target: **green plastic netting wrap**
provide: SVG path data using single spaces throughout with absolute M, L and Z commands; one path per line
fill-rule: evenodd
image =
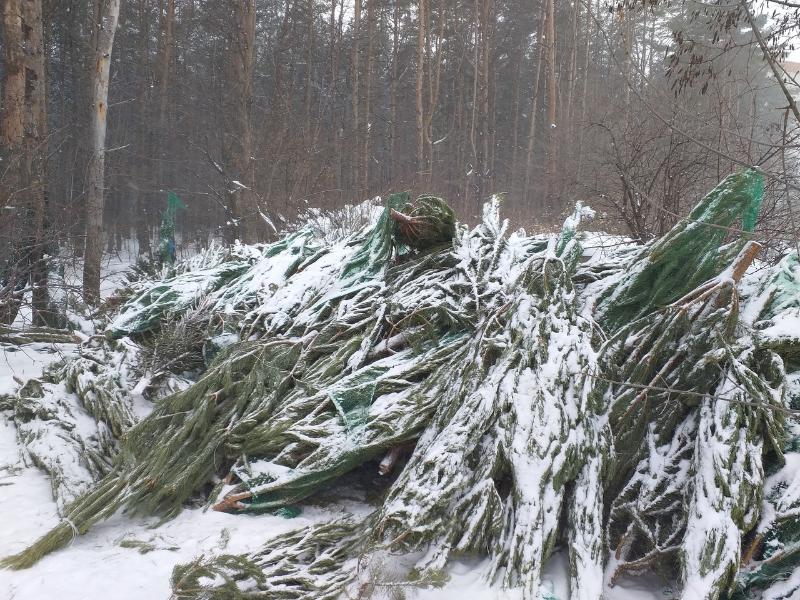
M 161 221 L 159 233 L 159 241 L 158 252 L 160 263 L 172 265 L 175 261 L 176 255 L 176 243 L 175 239 L 176 229 L 176 218 L 179 210 L 185 210 L 186 207 L 174 192 L 168 192 L 167 206 L 161 216 Z
M 763 175 L 755 169 L 751 169 L 727 177 L 694 208 L 691 213 L 662 238 L 655 241 L 627 268 L 626 276 L 601 299 L 598 310 L 602 320 L 611 329 L 617 328 L 656 309 L 667 305 L 722 270 L 734 256 L 755 225 L 762 198 L 764 183 Z M 733 247 L 723 246 L 723 242 L 735 225 L 740 225 L 743 233 Z

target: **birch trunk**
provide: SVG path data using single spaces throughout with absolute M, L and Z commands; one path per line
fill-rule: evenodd
M 90 125 L 90 137 L 92 152 L 88 168 L 88 187 L 86 211 L 86 233 L 83 280 L 83 297 L 87 303 L 93 305 L 100 301 L 100 271 L 102 252 L 105 150 L 107 119 L 107 108 L 111 54 L 120 11 L 120 0 L 101 0 L 98 23 L 93 24 L 96 28 L 92 80 L 92 109 Z

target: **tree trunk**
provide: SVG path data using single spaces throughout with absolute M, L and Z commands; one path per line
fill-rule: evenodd
M 427 9 L 426 0 L 419 0 L 418 7 L 418 32 L 416 54 L 415 101 L 416 113 L 417 162 L 417 173 L 415 179 L 419 181 L 425 168 L 425 146 L 424 123 L 423 89 L 424 75 L 424 62 L 426 27 L 425 26 Z
M 0 139 L 4 147 L 1 157 L 6 164 L 4 176 L 0 175 L 0 209 L 12 217 L 4 219 L 4 227 L 0 228 L 0 237 L 7 232 L 10 250 L 5 257 L 0 257 L 0 323 L 10 324 L 16 317 L 28 280 L 32 286 L 33 316 L 34 325 L 48 324 L 48 303 L 47 270 L 44 260 L 45 248 L 45 166 L 47 151 L 45 80 L 43 45 L 42 0 L 5 0 L 3 12 L 3 30 L 5 73 L 0 121 Z
M 138 126 L 136 136 L 138 144 L 137 148 L 140 156 L 147 156 L 152 147 L 149 113 L 150 80 L 149 41 L 150 37 L 149 20 L 149 0 L 145 0 L 140 4 L 139 17 L 139 25 L 141 33 L 139 50 L 141 61 L 139 67 L 139 97 L 137 103 Z M 148 214 L 152 205 L 149 190 L 143 188 L 143 184 L 150 178 L 149 165 L 144 161 L 138 161 L 134 168 L 134 176 L 130 182 L 132 211 L 134 215 L 134 224 L 138 246 L 138 255 L 151 256 L 149 223 Z
M 579 125 L 579 133 L 577 147 L 577 158 L 576 179 L 580 182 L 583 176 L 583 167 L 584 145 L 585 130 L 587 126 L 587 103 L 589 72 L 591 40 L 592 40 L 594 31 L 591 0 L 586 5 L 585 41 L 586 45 L 583 64 L 582 75 L 583 76 L 581 97 L 581 109 Z
M 427 179 L 428 188 L 432 185 L 434 162 L 434 150 L 433 119 L 438 103 L 441 78 L 441 69 L 443 58 L 443 43 L 445 26 L 448 16 L 449 2 L 445 0 L 440 6 L 438 29 L 436 36 L 436 53 L 435 58 L 431 57 L 433 62 L 429 70 L 430 89 L 428 110 L 426 115 L 424 129 L 428 148 Z
M 522 65 L 524 58 L 527 44 L 524 41 L 525 37 L 522 25 L 518 23 L 514 31 L 513 45 L 516 49 L 514 56 L 514 75 L 512 83 L 511 106 L 510 114 L 512 119 L 512 151 L 511 166 L 508 172 L 508 181 L 513 185 L 518 182 L 517 174 L 518 170 L 519 154 L 519 128 L 520 106 L 520 81 L 522 70 Z
M 166 160 L 169 153 L 168 145 L 170 139 L 167 115 L 169 95 L 170 71 L 174 41 L 175 0 L 166 0 L 165 11 L 161 14 L 160 37 L 156 70 L 158 90 L 158 129 L 155 136 L 157 146 L 156 151 L 156 163 L 157 188 L 159 192 L 159 197 L 163 199 L 163 191 L 167 184 L 167 180 L 165 176 L 165 167 L 169 164 Z
M 370 145 L 371 123 L 372 116 L 371 113 L 372 107 L 371 105 L 372 95 L 375 31 L 375 0 L 368 0 L 367 9 L 367 58 L 365 78 L 365 101 L 363 133 L 363 151 L 361 173 L 362 180 L 361 189 L 366 196 L 370 195 L 369 178 Z
M 388 179 L 387 183 L 391 185 L 395 184 L 395 178 L 398 170 L 396 165 L 397 155 L 396 151 L 397 139 L 399 131 L 397 119 L 398 52 L 400 25 L 400 11 L 399 0 L 394 1 L 392 24 L 392 48 L 391 71 L 389 86 L 389 134 L 390 138 L 389 149 Z
M 562 138 L 565 143 L 571 145 L 574 143 L 575 135 L 575 122 L 574 95 L 577 78 L 577 66 L 579 31 L 579 24 L 581 3 L 577 2 L 572 5 L 570 28 L 571 34 L 570 51 L 568 65 L 569 78 L 567 84 L 567 92 L 562 111 L 562 115 L 566 126 L 564 134 Z
M 465 203 L 469 206 L 471 184 L 479 174 L 479 160 L 478 151 L 475 138 L 476 126 L 477 107 L 479 103 L 478 88 L 480 60 L 479 59 L 480 37 L 480 0 L 474 0 L 474 14 L 473 27 L 474 33 L 473 56 L 473 81 L 469 138 L 472 160 L 472 164 L 468 175 L 465 179 L 464 198 Z M 480 208 L 481 199 L 478 194 L 477 208 Z
M 556 191 L 555 181 L 556 175 L 557 127 L 557 108 L 556 75 L 555 71 L 556 65 L 555 13 L 555 0 L 547 0 L 546 53 L 547 75 L 548 73 L 547 86 L 548 121 L 547 126 L 548 137 L 547 152 L 547 185 L 548 202 Z
M 227 160 L 232 180 L 230 192 L 231 207 L 234 223 L 228 229 L 229 242 L 235 237 L 246 243 L 255 242 L 258 238 L 260 218 L 254 187 L 252 152 L 253 152 L 251 119 L 251 113 L 253 98 L 253 66 L 255 35 L 255 0 L 237 0 L 233 2 L 233 33 L 231 47 L 232 88 L 230 94 L 231 102 L 230 129 L 227 139 Z
M 158 67 L 159 105 L 159 134 L 165 139 L 164 132 L 166 128 L 166 112 L 167 114 L 169 76 L 172 52 L 174 42 L 173 37 L 175 14 L 175 0 L 167 0 L 166 5 L 166 12 L 163 17 L 161 30 L 161 46 L 159 50 Z
M 342 148 L 342 128 L 337 103 L 333 100 L 338 97 L 338 87 L 339 45 L 338 41 L 341 40 L 342 22 L 342 10 L 339 11 L 337 28 L 337 0 L 331 0 L 329 25 L 330 33 L 330 83 L 329 94 L 331 99 L 330 104 L 330 142 L 332 147 Z M 342 151 L 335 152 L 334 185 L 341 199 L 342 182 L 343 178 Z
M 105 152 L 110 64 L 114 38 L 119 17 L 120 0 L 100 0 L 99 20 L 92 25 L 96 28 L 94 52 L 94 59 L 92 65 L 92 117 L 90 123 L 90 133 L 92 152 L 88 168 L 88 184 L 83 283 L 83 296 L 88 305 L 96 305 L 100 299 L 100 271 L 102 252 Z
M 351 51 L 351 67 L 352 89 L 351 101 L 352 121 L 352 155 L 351 162 L 353 173 L 353 186 L 356 198 L 360 198 L 360 192 L 359 188 L 361 180 L 359 172 L 360 154 L 359 88 L 359 76 L 360 26 L 361 8 L 362 4 L 361 0 L 355 0 L 354 6 L 353 29 L 353 37 Z
M 481 9 L 480 30 L 481 50 L 480 87 L 480 128 L 481 142 L 480 159 L 478 163 L 478 199 L 481 203 L 491 188 L 490 179 L 492 175 L 491 171 L 490 146 L 491 133 L 490 126 L 490 54 L 492 39 L 491 23 L 492 5 L 492 0 L 483 0 Z
M 536 51 L 537 55 L 533 87 L 532 92 L 532 101 L 529 122 L 527 148 L 526 163 L 523 190 L 523 204 L 527 207 L 529 199 L 531 178 L 532 172 L 535 146 L 538 105 L 538 101 L 541 77 L 541 71 L 544 52 L 543 43 L 545 24 L 544 20 L 546 15 L 544 3 L 540 9 L 539 26 L 537 37 Z

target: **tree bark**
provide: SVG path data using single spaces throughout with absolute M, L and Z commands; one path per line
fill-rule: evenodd
M 419 0 L 418 7 L 418 35 L 417 39 L 416 56 L 415 97 L 416 121 L 417 155 L 417 173 L 415 179 L 419 180 L 425 168 L 425 145 L 424 122 L 423 88 L 424 78 L 424 58 L 425 48 L 426 26 L 425 27 L 427 9 L 426 0 Z
M 435 58 L 431 57 L 432 64 L 429 69 L 429 103 L 424 126 L 425 135 L 428 148 L 427 178 L 427 183 L 430 188 L 432 181 L 434 165 L 434 151 L 433 118 L 438 105 L 441 76 L 441 68 L 444 54 L 443 45 L 445 25 L 448 17 L 449 1 L 445 0 L 440 5 L 438 28 L 436 36 L 436 43 Z
M 163 16 L 161 30 L 161 45 L 159 50 L 158 69 L 159 103 L 159 134 L 164 138 L 164 131 L 166 127 L 166 117 L 168 101 L 168 92 L 170 67 L 174 40 L 175 0 L 167 0 L 166 5 L 166 12 Z
M 548 78 L 547 83 L 547 94 L 548 116 L 547 130 L 548 134 L 547 155 L 547 184 L 548 202 L 556 191 L 555 181 L 556 175 L 557 131 L 558 124 L 557 119 L 556 66 L 555 12 L 555 0 L 547 0 L 546 35 L 546 61 Z
M 3 9 L 3 29 L 5 73 L 0 121 L 0 135 L 6 167 L 4 181 L 0 181 L 0 210 L 13 216 L 4 219 L 9 237 L 10 252 L 4 257 L 0 257 L 0 323 L 10 324 L 16 317 L 28 281 L 32 287 L 33 322 L 37 325 L 48 324 L 48 308 L 47 268 L 44 260 L 45 248 L 45 167 L 47 152 L 47 131 L 43 43 L 42 0 L 6 0 Z
M 92 77 L 92 115 L 90 125 L 90 133 L 92 152 L 88 168 L 88 182 L 85 250 L 84 254 L 83 295 L 86 304 L 95 305 L 100 301 L 100 272 L 102 252 L 105 153 L 110 65 L 113 44 L 119 17 L 120 0 L 100 0 L 99 20 L 92 25 L 96 28 Z
M 540 11 L 536 50 L 537 56 L 532 94 L 531 109 L 529 119 L 526 162 L 523 191 L 523 203 L 526 207 L 529 200 L 531 177 L 532 172 L 536 137 L 536 131 L 538 107 L 538 101 L 541 77 L 541 73 L 544 51 L 543 44 L 546 14 L 544 3 Z
M 581 182 L 583 175 L 583 168 L 584 144 L 585 130 L 587 126 L 587 103 L 591 40 L 594 32 L 591 0 L 588 1 L 586 7 L 587 11 L 586 15 L 585 30 L 585 51 L 582 72 L 582 87 L 580 103 L 581 103 L 577 149 L 577 158 L 576 179 Z
M 520 106 L 520 80 L 522 72 L 522 64 L 524 59 L 527 44 L 524 41 L 524 33 L 522 25 L 518 23 L 514 31 L 513 45 L 516 49 L 514 56 L 514 75 L 512 83 L 511 106 L 511 111 L 512 125 L 511 129 L 512 135 L 512 154 L 510 168 L 508 171 L 508 180 L 513 184 L 518 182 L 517 174 L 518 170 L 519 154 L 519 128 Z
M 490 55 L 492 40 L 492 0 L 482 0 L 480 27 L 481 52 L 480 85 L 480 128 L 481 142 L 480 159 L 478 163 L 478 199 L 481 203 L 491 188 L 490 180 L 492 175 L 491 168 L 490 145 L 491 134 L 490 125 L 490 89 L 491 85 L 490 62 Z
M 363 149 L 361 173 L 362 180 L 361 187 L 363 194 L 369 197 L 370 191 L 369 181 L 370 182 L 369 174 L 371 127 L 372 93 L 374 61 L 375 23 L 375 0 L 368 0 L 367 9 L 367 57 L 365 79 L 365 88 L 363 138 Z
M 158 90 L 158 127 L 153 137 L 156 145 L 153 149 L 156 161 L 155 170 L 158 205 L 162 202 L 168 185 L 165 169 L 168 164 L 167 159 L 169 155 L 169 143 L 168 106 L 170 83 L 170 72 L 174 42 L 175 0 L 167 0 L 163 12 L 159 9 L 161 19 L 160 28 L 160 35 L 156 68 L 156 75 Z M 159 3 L 159 7 L 163 4 L 163 0 Z
M 399 131 L 397 119 L 398 53 L 399 55 L 400 9 L 399 0 L 394 0 L 392 23 L 392 54 L 389 87 L 389 135 L 390 139 L 389 146 L 388 177 L 387 183 L 391 185 L 395 183 L 395 177 L 398 170 L 396 165 L 397 155 L 396 151 L 397 139 Z
M 227 160 L 233 187 L 230 189 L 231 211 L 234 221 L 228 229 L 228 241 L 232 241 L 236 237 L 247 244 L 258 240 L 260 217 L 254 186 L 253 165 L 252 155 L 253 151 L 251 117 L 253 98 L 253 68 L 255 37 L 255 0 L 236 0 L 232 2 L 233 8 L 233 33 L 231 47 L 232 86 L 231 95 L 231 121 L 227 139 Z
M 150 97 L 150 60 L 149 41 L 150 37 L 149 18 L 149 0 L 142 0 L 139 9 L 139 25 L 141 33 L 139 44 L 140 59 L 139 70 L 139 97 L 137 103 L 137 109 L 138 125 L 136 135 L 138 144 L 137 148 L 140 156 L 146 156 L 152 146 L 149 113 Z M 149 221 L 148 214 L 153 205 L 148 190 L 142 189 L 143 183 L 150 177 L 149 166 L 145 161 L 138 161 L 134 168 L 134 176 L 130 183 L 131 201 L 139 255 L 151 256 Z
M 361 182 L 359 165 L 360 161 L 360 128 L 359 111 L 360 99 L 359 81 L 360 27 L 362 0 L 355 0 L 354 6 L 353 29 L 353 37 L 351 51 L 351 67 L 352 89 L 351 101 L 352 121 L 352 157 L 351 162 L 353 173 L 353 187 L 357 198 L 361 198 L 359 187 Z

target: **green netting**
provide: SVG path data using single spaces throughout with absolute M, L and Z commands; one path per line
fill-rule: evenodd
M 762 591 L 780 582 L 786 582 L 800 566 L 800 518 L 796 515 L 789 515 L 777 520 L 764 534 L 758 534 L 754 542 L 758 547 L 752 562 L 740 572 L 733 598 L 760 598 Z M 794 598 L 796 593 L 800 593 L 800 582 L 786 588 L 784 598 Z M 773 490 L 779 492 L 784 490 Z
M 389 365 L 379 367 L 369 366 L 343 379 L 327 392 L 330 398 L 335 405 L 345 424 L 349 428 L 365 421 L 367 416 L 365 411 L 372 402 L 378 386 L 378 378 L 388 371 Z
M 612 331 L 679 298 L 706 280 L 717 274 L 729 263 L 747 237 L 746 233 L 752 230 L 761 203 L 763 190 L 763 175 L 754 168 L 729 176 L 700 201 L 687 218 L 679 222 L 670 232 L 647 248 L 629 268 L 626 277 L 602 298 L 598 306 L 601 322 Z M 725 237 L 736 234 L 730 231 L 738 221 L 742 226 L 741 241 L 732 248 L 722 248 Z
M 168 192 L 167 205 L 161 216 L 161 221 L 159 235 L 159 258 L 162 264 L 171 264 L 175 263 L 176 247 L 175 242 L 176 222 L 177 211 L 187 208 L 174 192 Z
M 196 303 L 202 297 L 221 288 L 248 270 L 250 264 L 245 260 L 233 258 L 218 265 L 177 275 L 147 287 L 144 291 L 127 302 L 106 331 L 111 337 L 118 337 L 146 332 L 157 328 L 167 315 L 174 315 Z
M 346 263 L 341 272 L 341 279 L 347 279 L 354 276 L 361 278 L 369 278 L 379 273 L 386 265 L 387 261 L 391 255 L 393 246 L 392 238 L 393 224 L 389 215 L 389 210 L 400 208 L 409 198 L 408 193 L 390 194 L 387 203 L 387 207 L 382 213 L 377 222 L 370 231 L 359 248 Z

